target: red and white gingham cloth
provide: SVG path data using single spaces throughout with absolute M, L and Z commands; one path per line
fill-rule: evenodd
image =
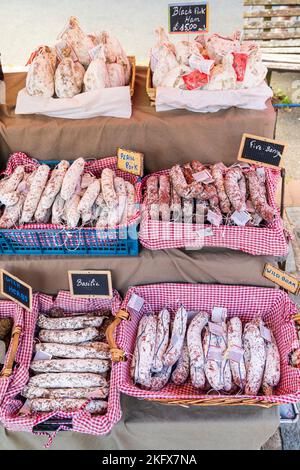
M 31 361 L 33 346 L 33 340 L 36 321 L 36 308 L 38 300 L 36 293 L 33 297 L 33 311 L 29 312 L 19 306 L 15 302 L 9 301 L 0 301 L 0 318 L 13 318 L 13 328 L 18 326 L 21 327 L 21 333 L 19 339 L 19 343 L 15 359 L 15 364 L 13 368 L 13 374 L 9 377 L 0 377 L 0 417 L 1 415 L 1 404 L 4 400 L 17 394 L 21 391 L 27 382 L 29 377 L 28 369 Z M 10 344 L 6 357 L 4 368 L 6 367 L 7 361 L 11 350 L 11 346 Z
M 237 286 L 177 284 L 160 284 L 129 288 L 121 309 L 127 309 L 127 305 L 133 292 L 146 300 L 142 310 L 139 314 L 128 309 L 131 316 L 131 321 L 123 321 L 117 331 L 117 344 L 128 355 L 128 361 L 117 365 L 121 376 L 120 391 L 131 396 L 147 399 L 173 399 L 177 400 L 192 399 L 198 399 L 209 400 L 232 397 L 227 395 L 203 395 L 200 391 L 193 387 L 189 380 L 183 387 L 170 384 L 160 391 L 156 392 L 143 390 L 133 383 L 130 374 L 131 357 L 134 351 L 138 325 L 142 316 L 150 311 L 157 313 L 164 307 L 169 308 L 173 314 L 181 302 L 189 312 L 203 310 L 211 313 L 213 306 L 226 307 L 228 311 L 228 317 L 239 316 L 244 323 L 258 317 L 262 318 L 266 324 L 274 333 L 280 353 L 281 363 L 281 378 L 274 395 L 270 396 L 260 396 L 236 395 L 235 398 L 240 399 L 250 398 L 273 403 L 295 403 L 300 401 L 300 370 L 290 366 L 288 356 L 291 350 L 299 346 L 295 324 L 291 318 L 296 312 L 296 307 L 285 292 L 279 289 Z
M 32 432 L 35 425 L 54 417 L 59 419 L 72 418 L 72 430 L 76 432 L 84 433 L 92 435 L 104 435 L 110 432 L 111 428 L 121 419 L 120 394 L 118 388 L 118 384 L 120 380 L 117 370 L 113 365 L 110 380 L 110 390 L 108 400 L 108 409 L 106 414 L 102 416 L 93 416 L 88 412 L 81 410 L 74 412 L 62 412 L 42 413 L 30 415 L 20 415 L 19 410 L 23 407 L 23 402 L 16 396 L 28 382 L 29 376 L 28 372 L 32 356 L 33 334 L 31 340 L 31 351 L 26 363 L 26 371 L 27 375 L 26 380 L 22 382 L 22 386 L 14 393 L 10 390 L 2 404 L 0 411 L 0 420 L 7 429 L 13 431 L 25 431 Z M 121 303 L 121 299 L 117 291 L 113 290 L 113 299 L 76 299 L 72 298 L 69 292 L 61 291 L 55 299 L 44 294 L 39 294 L 37 312 L 46 313 L 53 307 L 61 308 L 68 312 L 75 314 L 81 312 L 86 312 L 98 310 L 111 310 L 114 316 L 119 311 Z
M 255 255 L 287 256 L 288 250 L 288 244 L 286 238 L 282 220 L 280 216 L 280 212 L 276 205 L 276 188 L 280 175 L 280 171 L 275 169 L 266 168 L 266 183 L 268 194 L 268 201 L 271 206 L 276 209 L 276 215 L 275 220 L 266 227 L 261 227 L 215 226 L 199 224 L 166 222 L 151 220 L 146 205 L 146 197 L 144 197 L 143 205 L 144 207 L 140 229 L 140 241 L 143 246 L 149 249 L 153 250 L 175 248 L 196 248 L 200 249 L 203 247 L 223 247 L 246 252 Z M 212 228 L 213 235 L 204 236 L 204 228 Z M 153 174 L 157 175 L 164 174 L 169 174 L 170 170 L 163 170 Z M 142 185 L 144 190 L 146 185 L 147 177 L 143 179 Z
M 115 171 L 116 175 L 125 179 L 134 185 L 136 194 L 136 205 L 140 205 L 142 197 L 141 184 L 138 177 L 134 175 L 117 169 L 117 157 L 109 157 L 102 159 L 98 159 L 86 161 L 84 173 L 90 173 L 99 178 L 101 177 L 102 169 L 109 168 Z M 18 152 L 11 155 L 7 164 L 6 170 L 1 173 L 2 175 L 7 176 L 11 175 L 17 166 L 24 165 L 26 173 L 31 173 L 40 165 L 39 161 L 32 158 L 21 152 Z M 16 227 L 16 229 L 59 229 L 65 228 L 63 226 L 50 224 L 38 224 L 27 224 L 23 226 Z M 140 221 L 140 211 L 138 208 L 136 215 L 132 217 L 127 225 L 118 225 L 119 228 L 135 225 Z M 85 230 L 90 231 L 95 229 L 91 227 L 84 227 L 80 230 Z

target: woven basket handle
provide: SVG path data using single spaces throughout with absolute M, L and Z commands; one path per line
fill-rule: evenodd
M 6 362 L 6 366 L 2 371 L 0 376 L 3 377 L 10 377 L 12 373 L 13 367 L 13 366 L 18 348 L 19 344 L 19 340 L 22 330 L 20 326 L 16 326 L 13 330 L 12 334 L 12 338 L 10 352 L 8 358 Z
M 130 315 L 124 310 L 120 310 L 117 314 L 115 319 L 108 327 L 106 331 L 106 338 L 110 348 L 111 358 L 113 362 L 125 362 L 127 359 L 124 351 L 118 348 L 114 338 L 114 333 L 116 329 L 122 321 L 130 320 Z

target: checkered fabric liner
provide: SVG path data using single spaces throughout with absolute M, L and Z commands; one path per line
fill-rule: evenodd
M 255 255 L 287 256 L 288 250 L 288 245 L 279 209 L 277 208 L 275 200 L 276 196 L 276 188 L 280 175 L 280 170 L 265 168 L 266 172 L 266 183 L 268 194 L 268 203 L 277 210 L 275 220 L 266 227 L 254 227 L 222 226 L 218 227 L 205 224 L 188 224 L 169 222 L 155 221 L 150 219 L 149 211 L 147 208 L 146 196 L 143 201 L 143 211 L 140 229 L 140 241 L 143 246 L 149 249 L 153 250 L 173 248 L 189 248 L 200 249 L 203 247 L 225 247 L 230 249 L 243 251 Z M 163 170 L 153 174 L 157 175 L 164 174 L 170 174 L 169 170 Z M 208 228 L 212 229 L 213 235 L 206 235 L 204 230 Z M 147 177 L 143 179 L 142 186 L 144 190 L 146 186 Z
M 198 399 L 212 401 L 214 397 L 218 399 L 232 398 L 234 395 L 204 395 L 189 382 L 182 386 L 170 384 L 160 391 L 156 392 L 143 390 L 133 383 L 130 374 L 131 361 L 134 350 L 138 325 L 141 317 L 151 311 L 158 313 L 162 308 L 167 307 L 174 314 L 181 302 L 189 312 L 203 310 L 211 313 L 213 306 L 226 307 L 228 311 L 228 317 L 239 316 L 244 323 L 258 317 L 262 318 L 266 324 L 274 333 L 280 353 L 281 361 L 281 379 L 273 396 L 260 396 L 238 395 L 233 397 L 242 399 L 249 398 L 272 403 L 295 403 L 300 401 L 300 370 L 290 366 L 288 362 L 288 355 L 292 349 L 299 347 L 295 324 L 291 318 L 296 311 L 296 307 L 285 292 L 278 289 L 236 286 L 176 284 L 161 284 L 135 287 L 130 288 L 122 305 L 122 309 L 127 309 L 127 305 L 133 293 L 142 297 L 145 301 L 142 311 L 138 313 L 128 309 L 131 316 L 131 321 L 123 321 L 117 331 L 117 344 L 127 355 L 128 361 L 117 365 L 121 376 L 120 391 L 128 395 L 145 399 L 164 399 L 187 400 Z
M 23 407 L 23 402 L 16 396 L 28 382 L 29 376 L 28 371 L 32 356 L 32 345 L 31 347 L 30 356 L 27 361 L 26 378 L 22 385 L 13 396 L 11 392 L 4 400 L 1 408 L 0 419 L 8 430 L 15 431 L 25 431 L 32 432 L 35 426 L 49 419 L 54 417 L 59 419 L 72 418 L 72 430 L 76 432 L 84 433 L 92 435 L 104 435 L 110 432 L 111 428 L 121 419 L 120 395 L 118 389 L 118 384 L 120 380 L 117 369 L 112 367 L 110 382 L 110 391 L 108 401 L 108 410 L 106 414 L 102 416 L 94 416 L 83 410 L 79 410 L 75 412 L 62 412 L 42 413 L 31 415 L 20 415 L 19 410 Z M 117 291 L 113 290 L 113 299 L 75 299 L 71 297 L 69 292 L 61 291 L 55 299 L 44 294 L 39 294 L 38 312 L 43 313 L 47 313 L 52 307 L 62 308 L 71 314 L 82 312 L 110 310 L 114 315 L 119 311 L 121 303 L 121 299 Z M 30 342 L 33 343 L 33 334 Z
M 0 418 L 1 416 L 1 403 L 9 397 L 14 396 L 19 393 L 27 382 L 29 377 L 28 369 L 31 361 L 33 346 L 33 339 L 36 320 L 36 308 L 38 299 L 36 293 L 33 297 L 33 312 L 28 312 L 14 302 L 10 301 L 0 301 L 0 318 L 13 318 L 13 328 L 18 326 L 21 327 L 21 333 L 19 339 L 19 343 L 15 359 L 15 364 L 13 368 L 13 374 L 9 377 L 0 377 Z M 11 344 L 10 345 L 6 357 L 4 368 L 6 367 L 9 354 L 11 350 Z
M 125 179 L 134 185 L 136 193 L 136 204 L 140 205 L 142 197 L 141 184 L 138 177 L 129 173 L 127 173 L 117 169 L 117 157 L 108 157 L 103 159 L 88 160 L 85 164 L 85 173 L 90 173 L 99 178 L 100 178 L 103 169 L 109 168 L 115 171 L 116 175 Z M 3 176 L 10 176 L 17 166 L 21 165 L 25 166 L 25 170 L 28 174 L 32 172 L 40 165 L 39 161 L 32 158 L 21 152 L 18 152 L 11 155 L 7 164 L 6 170 L 1 173 Z M 65 228 L 59 225 L 47 224 L 27 224 L 23 226 L 16 227 L 16 229 L 28 230 L 31 229 L 61 229 Z M 136 225 L 140 219 L 140 210 L 138 210 L 135 216 L 131 218 L 127 225 L 120 225 L 114 228 L 125 228 L 129 226 Z M 84 227 L 80 230 L 88 231 L 95 230 L 91 227 Z

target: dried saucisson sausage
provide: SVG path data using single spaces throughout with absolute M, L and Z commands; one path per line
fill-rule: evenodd
M 55 343 L 40 343 L 36 344 L 36 351 L 41 351 L 49 354 L 53 357 L 61 358 L 76 359 L 86 359 L 90 358 L 101 359 L 110 359 L 110 352 L 109 347 L 106 343 L 100 342 L 93 342 L 90 343 L 75 345 Z
M 151 369 L 155 350 L 155 346 L 157 323 L 157 318 L 153 313 L 144 317 L 141 329 L 139 327 L 139 334 L 136 340 L 135 363 L 135 381 L 143 386 L 147 388 L 151 388 Z
M 49 175 L 50 169 L 47 165 L 40 165 L 36 171 L 32 181 L 24 203 L 21 219 L 21 223 L 29 223 L 33 218 L 34 214 L 36 210 Z
M 76 359 L 78 360 L 70 359 L 52 359 L 48 360 L 36 360 L 32 361 L 30 367 L 33 372 L 37 373 L 60 372 L 82 372 L 103 373 L 107 372 L 110 368 L 109 361 L 98 359 Z
M 69 201 L 75 192 L 76 188 L 77 188 L 84 170 L 85 162 L 83 158 L 77 158 L 72 164 L 66 172 L 62 183 L 61 192 L 60 191 L 61 196 L 65 201 Z
M 187 380 L 189 376 L 190 372 L 190 359 L 188 347 L 187 342 L 187 340 L 185 340 L 180 357 L 176 364 L 175 368 L 172 373 L 172 382 L 176 384 L 177 385 L 183 385 Z
M 266 361 L 264 373 L 263 378 L 262 387 L 264 395 L 273 395 L 273 390 L 278 384 L 280 380 L 280 356 L 279 352 L 273 332 L 269 332 L 271 333 L 271 342 L 266 342 Z
M 55 411 L 75 411 L 84 407 L 84 409 L 92 414 L 105 414 L 107 410 L 108 405 L 106 401 L 98 400 L 94 400 L 87 403 L 87 400 L 83 399 L 53 399 L 47 399 L 41 398 L 39 399 L 34 399 L 29 402 L 30 408 L 33 413 L 45 412 L 49 413 Z
M 159 220 L 159 189 L 158 191 L 159 184 L 159 180 L 158 176 L 154 175 L 152 175 L 147 179 L 146 190 L 146 196 L 147 204 L 149 208 L 150 212 L 150 218 L 153 220 Z
M 218 194 L 220 206 L 221 211 L 225 214 L 228 214 L 230 211 L 230 202 L 227 196 L 225 189 L 224 178 L 223 174 L 224 175 L 226 168 L 224 164 L 222 163 L 217 163 L 211 167 L 211 172 L 214 183 Z
M 266 359 L 266 348 L 258 326 L 254 321 L 246 324 L 244 328 L 243 341 L 245 352 L 246 379 L 245 392 L 246 395 L 257 395 L 262 383 Z
M 249 187 L 250 197 L 254 207 L 257 212 L 262 218 L 268 222 L 272 222 L 274 218 L 276 212 L 267 202 L 266 195 L 266 191 L 264 185 L 260 182 L 255 170 L 250 170 L 247 174 L 247 178 Z
M 81 388 L 57 388 L 53 389 L 30 386 L 31 387 L 26 386 L 21 393 L 24 398 L 31 399 L 42 398 L 55 399 L 64 398 L 81 399 L 86 398 L 84 399 L 97 398 L 104 399 L 108 397 L 109 390 L 108 386 L 99 387 Z
M 94 373 L 46 373 L 36 375 L 30 378 L 28 386 L 33 386 L 45 388 L 74 388 L 95 387 L 99 386 L 100 387 L 107 386 L 107 381 L 104 376 Z
M 155 351 L 151 370 L 156 373 L 160 372 L 163 368 L 163 357 L 169 343 L 170 319 L 170 312 L 165 308 L 158 314 L 157 328 L 155 348 Z
M 201 339 L 202 332 L 208 321 L 208 314 L 205 312 L 199 312 L 192 320 L 188 328 L 187 335 L 187 344 L 189 353 L 190 361 L 190 372 L 192 384 L 197 388 L 203 389 L 205 385 L 205 374 L 204 370 L 205 362 L 204 353 L 202 345 L 202 337 Z
M 187 321 L 187 311 L 182 305 L 176 312 L 174 321 L 172 327 L 172 331 L 170 341 L 167 349 L 163 357 L 163 361 L 164 365 L 170 367 L 174 365 L 178 360 L 180 356 L 182 349 L 184 341 L 186 331 Z
M 66 344 L 76 344 L 88 341 L 95 339 L 98 335 L 98 330 L 93 327 L 77 330 L 40 330 L 39 334 L 39 338 L 42 342 L 51 343 L 56 342 Z
M 102 324 L 105 318 L 104 316 L 92 316 L 88 315 L 74 316 L 59 318 L 51 318 L 44 315 L 40 314 L 38 318 L 38 323 L 37 321 L 39 327 L 45 329 L 54 330 L 75 329 L 73 330 L 89 327 L 100 327 Z
M 238 167 L 233 167 L 228 170 L 225 176 L 225 186 L 226 192 L 231 204 L 235 211 L 241 211 L 243 208 L 243 197 L 239 186 L 239 182 L 242 177 L 242 170 Z
M 43 194 L 40 201 L 42 209 L 49 209 L 53 204 L 55 200 L 61 189 L 64 178 L 67 171 L 70 166 L 69 162 L 62 160 L 58 165 L 52 172 L 51 176 L 47 184 Z
M 159 211 L 161 215 L 161 220 L 165 222 L 169 222 L 170 220 L 170 206 L 171 202 L 170 193 L 170 179 L 168 175 L 160 175 L 159 178 Z
M 242 349 L 242 324 L 241 320 L 237 317 L 232 317 L 228 322 L 228 347 L 229 349 L 235 346 Z M 244 358 L 243 356 L 239 362 L 234 360 L 230 360 L 230 366 L 232 374 L 233 381 L 236 386 L 238 386 L 242 391 L 245 385 L 246 376 L 246 372 Z

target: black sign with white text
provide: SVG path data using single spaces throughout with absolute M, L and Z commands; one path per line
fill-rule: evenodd
M 185 3 L 169 4 L 169 33 L 191 33 L 208 32 L 208 3 L 197 3 Z
M 238 160 L 253 163 L 257 163 L 266 166 L 274 167 L 278 168 L 282 166 L 282 159 L 286 145 L 285 143 L 278 141 L 254 135 L 248 134 L 244 134 L 242 140 L 238 156 Z
M 71 295 L 74 297 L 87 298 L 112 298 L 112 288 L 111 271 L 69 271 L 69 283 Z

